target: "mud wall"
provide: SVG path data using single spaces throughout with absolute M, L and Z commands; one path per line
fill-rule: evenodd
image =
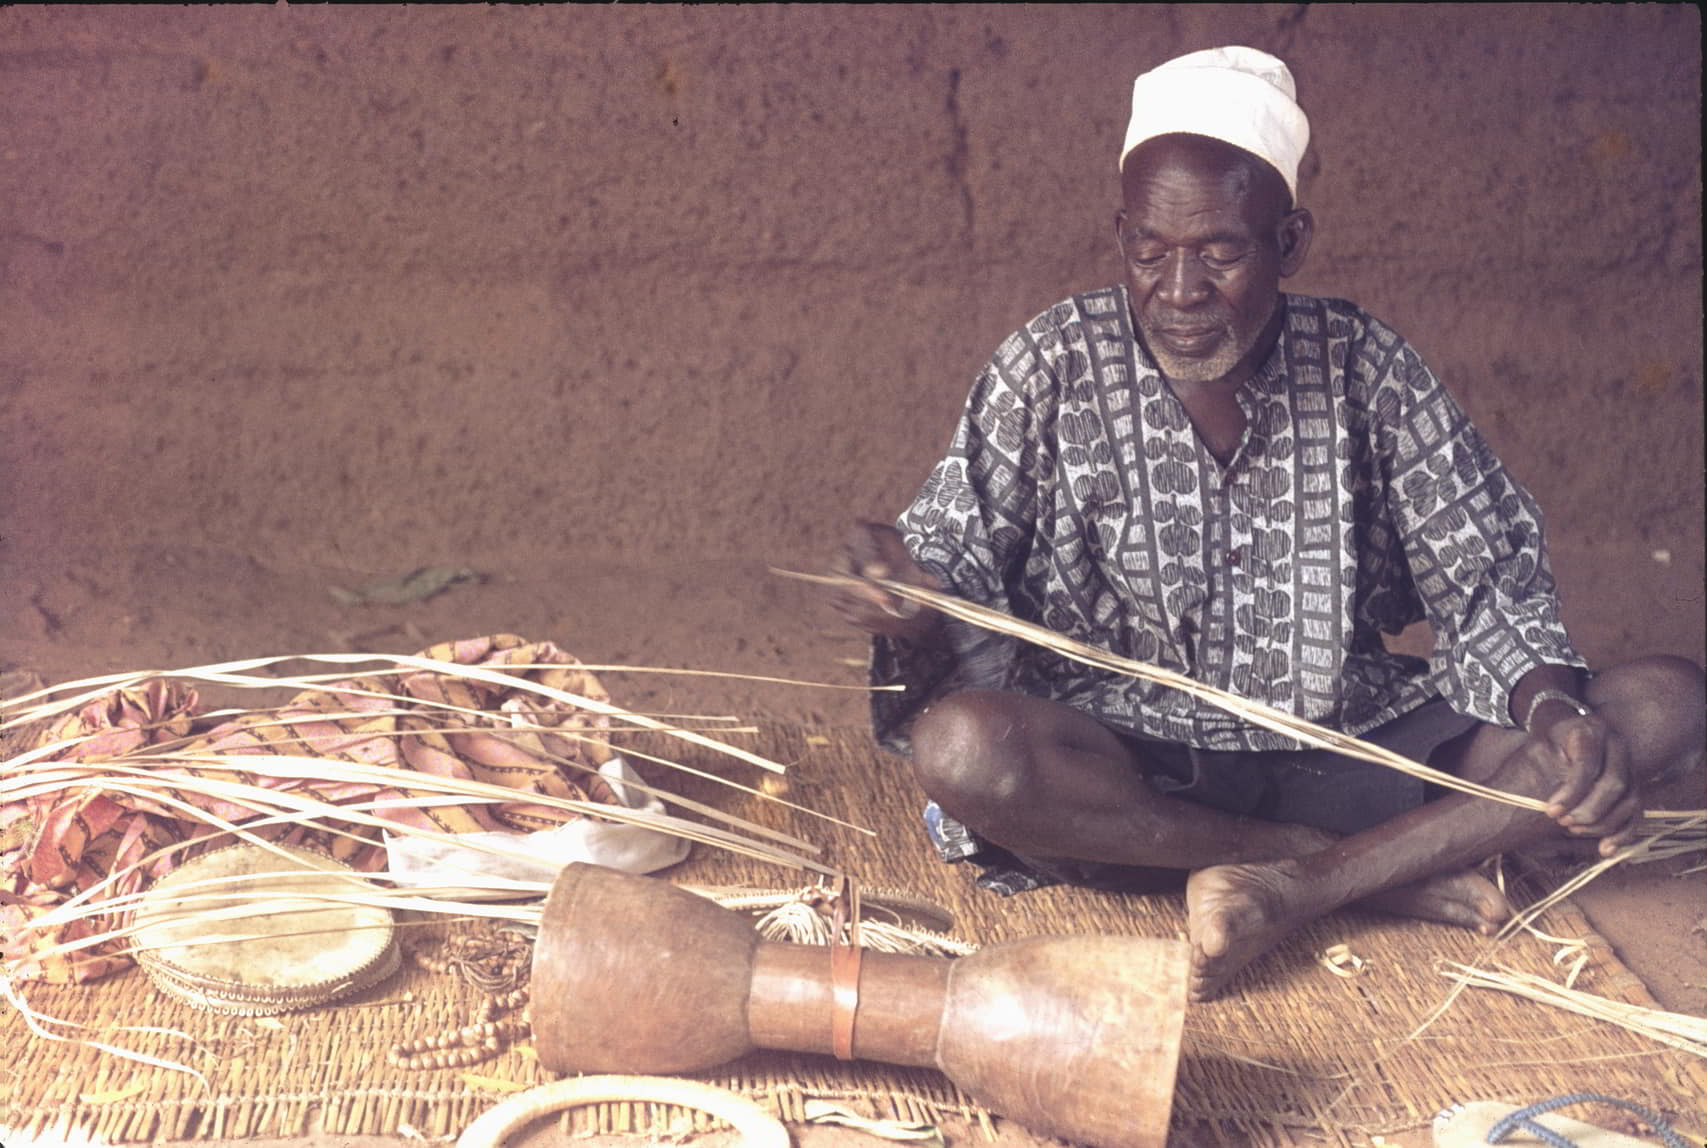
M 1700 15 L 1693 6 L 1426 6 L 284 7 L 1 9 L 0 25 L 0 628 L 37 627 L 67 575 L 116 595 L 156 566 L 200 555 L 224 573 L 316 569 L 358 578 L 439 562 L 518 572 L 738 559 L 816 564 L 852 516 L 892 516 L 939 453 L 973 372 L 1003 335 L 1063 294 L 1112 281 L 1115 162 L 1134 74 L 1180 52 L 1231 41 L 1271 49 L 1291 61 L 1316 132 L 1304 196 L 1320 225 L 1309 265 L 1292 288 L 1354 298 L 1411 337 L 1547 510 L 1569 619 L 1591 657 L 1703 649 Z

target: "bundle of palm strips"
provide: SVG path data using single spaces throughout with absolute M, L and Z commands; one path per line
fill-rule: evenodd
M 172 673 L 116 675 L 7 700 L 0 728 L 25 748 L 0 763 L 0 948 L 7 977 L 67 983 L 94 980 L 126 966 L 125 920 L 140 890 L 185 860 L 238 839 L 305 845 L 369 872 L 384 866 L 386 834 L 438 837 L 492 830 L 533 831 L 589 815 L 751 850 L 785 863 L 810 864 L 783 847 L 806 842 L 762 841 L 620 803 L 599 768 L 612 758 L 611 728 L 664 727 L 614 705 L 596 676 L 551 643 L 500 635 L 439 644 L 414 657 L 316 655 L 320 661 L 390 661 L 387 669 L 296 680 L 308 686 L 279 708 L 204 714 L 194 682 L 274 688 L 291 682 L 251 674 L 273 658 Z M 749 759 L 753 756 L 692 732 L 679 735 Z

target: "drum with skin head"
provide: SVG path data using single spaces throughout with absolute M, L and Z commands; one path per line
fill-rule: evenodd
M 159 990 L 199 1008 L 229 1014 L 262 1016 L 315 1007 L 372 987 L 396 972 L 401 963 L 392 910 L 354 901 L 376 889 L 353 869 L 323 854 L 298 847 L 246 843 L 215 850 L 184 864 L 155 884 L 138 903 L 131 952 Z

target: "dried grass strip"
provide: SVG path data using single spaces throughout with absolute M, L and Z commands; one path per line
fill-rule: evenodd
M 1483 786 L 1408 759 L 1391 751 L 1274 708 L 1204 684 L 1176 671 L 1119 656 L 1004 613 L 943 593 L 884 578 L 856 579 L 843 576 L 812 575 L 772 568 L 774 573 L 801 580 L 844 585 L 869 581 L 899 597 L 992 632 L 1016 637 L 1083 664 L 1160 684 L 1198 698 L 1247 721 L 1285 735 L 1305 744 L 1384 765 L 1443 786 L 1537 812 L 1546 812 L 1544 801 Z M 1648 811 L 1646 816 L 1670 830 L 1676 821 L 1707 817 L 1707 810 L 1687 811 Z
M 1450 980 L 1476 987 L 1495 989 L 1612 1024 L 1707 1060 L 1707 1019 L 1613 1000 L 1557 984 L 1541 976 L 1502 966 L 1494 970 L 1475 968 L 1455 962 L 1447 962 L 1443 972 Z
M 178 679 L 269 690 L 317 687 L 325 682 L 308 682 L 292 677 L 255 677 L 251 671 L 298 659 L 334 665 L 359 665 L 383 662 L 398 667 L 430 672 L 453 678 L 464 678 L 537 694 L 592 713 L 624 720 L 639 728 L 659 730 L 696 746 L 711 749 L 775 773 L 785 772 L 785 767 L 759 755 L 691 731 L 669 731 L 663 723 L 633 713 L 617 705 L 546 686 L 509 673 L 485 667 L 444 662 L 413 655 L 350 653 L 342 654 L 278 655 L 175 670 L 123 672 L 59 684 L 19 697 L 0 700 L 0 712 L 20 711 L 0 725 L 0 731 L 73 710 L 115 688 L 129 688 L 154 679 Z M 72 697 L 50 702 L 46 697 L 71 690 L 84 691 Z M 577 668 L 568 664 L 554 668 Z

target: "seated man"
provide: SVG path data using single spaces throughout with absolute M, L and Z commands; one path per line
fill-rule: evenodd
M 1590 673 L 1563 630 L 1537 509 L 1403 337 L 1350 302 L 1280 293 L 1308 254 L 1314 221 L 1293 202 L 1308 129 L 1284 63 L 1248 48 L 1192 53 L 1139 77 L 1121 166 L 1123 206 L 1114 219 L 1126 283 L 1068 298 L 1010 336 L 977 378 L 951 446 L 895 529 L 866 524 L 856 530 L 838 570 L 939 588 L 1131 658 L 1157 664 L 1490 786 L 1547 801 L 1547 815 L 1455 792 L 1441 794 L 1402 772 L 1315 750 L 1160 685 L 1098 670 L 912 606 L 866 582 L 837 591 L 837 609 L 874 636 L 873 684 L 905 683 L 908 692 L 873 694 L 877 734 L 886 747 L 913 757 L 933 838 L 946 858 L 980 861 L 985 883 L 1009 892 L 1063 879 L 1116 890 L 1152 887 L 1160 870 L 1185 871 L 1195 999 L 1205 999 L 1299 924 L 1350 903 L 1493 931 L 1511 912 L 1500 892 L 1471 868 L 1490 856 L 1563 834 L 1597 838 L 1605 855 L 1635 839 L 1645 785 L 1699 765 L 1703 743 L 1703 673 L 1690 661 L 1658 656 Z M 1425 618 L 1436 636 L 1432 661 L 1390 653 L 1381 638 Z

